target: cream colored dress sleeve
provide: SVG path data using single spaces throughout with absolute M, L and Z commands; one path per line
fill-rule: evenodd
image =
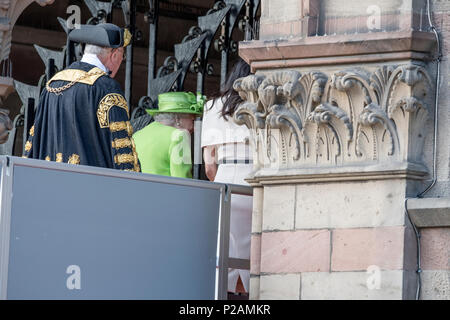
M 227 117 L 228 121 L 227 121 L 222 117 L 221 112 L 223 105 L 221 99 L 215 99 L 214 105 L 212 100 L 208 101 L 205 106 L 203 116 L 202 129 L 201 146 L 203 147 L 213 145 L 220 145 L 230 143 L 247 143 L 249 136 L 249 129 L 245 126 L 240 126 L 235 123 L 231 117 Z

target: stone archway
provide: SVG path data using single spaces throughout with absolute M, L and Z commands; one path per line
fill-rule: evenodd
M 35 2 L 42 6 L 51 5 L 56 0 L 0 0 L 0 62 L 2 65 L 2 72 L 0 75 L 0 100 L 2 101 L 8 97 L 8 95 L 14 91 L 13 79 L 12 78 L 9 69 L 9 56 L 11 48 L 12 31 L 18 18 L 22 13 L 31 3 Z

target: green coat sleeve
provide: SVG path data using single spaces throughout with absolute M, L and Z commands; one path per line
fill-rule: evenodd
M 192 178 L 192 172 L 191 149 L 191 141 L 190 135 L 187 131 L 181 130 L 175 130 L 172 134 L 170 147 L 169 148 L 170 170 L 171 176 L 175 177 L 188 178 Z

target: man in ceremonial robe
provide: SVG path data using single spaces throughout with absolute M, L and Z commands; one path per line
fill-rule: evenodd
M 129 108 L 119 84 L 114 78 L 123 60 L 125 48 L 130 42 L 132 36 L 127 29 L 122 29 L 112 24 L 84 25 L 69 34 L 69 40 L 86 44 L 82 61 L 72 63 L 68 68 L 58 73 L 46 83 L 46 87 L 41 94 L 36 114 L 35 122 L 29 133 L 29 138 L 25 146 L 24 157 L 44 160 L 118 169 L 132 171 L 140 171 L 140 167 L 132 137 L 133 130 L 129 120 Z

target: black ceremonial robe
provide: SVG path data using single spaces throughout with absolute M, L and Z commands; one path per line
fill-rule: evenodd
M 30 131 L 30 135 L 25 147 L 24 157 L 52 161 L 134 171 L 140 171 L 140 167 L 132 137 L 133 131 L 129 119 L 129 109 L 119 84 L 100 69 L 92 65 L 82 62 L 75 62 L 68 68 L 56 74 L 50 81 L 41 94 L 36 113 L 35 122 Z

